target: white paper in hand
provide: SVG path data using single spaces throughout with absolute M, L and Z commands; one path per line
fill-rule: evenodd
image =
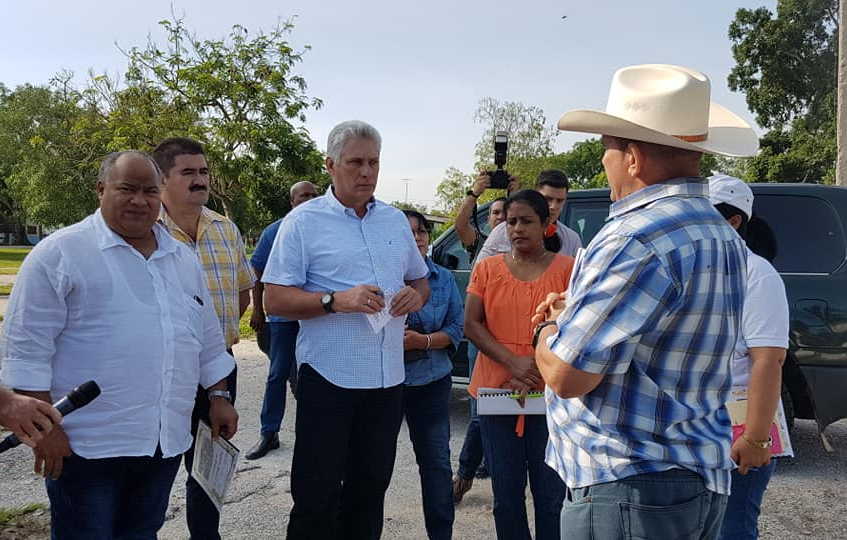
M 367 319 L 375 333 L 379 333 L 394 317 L 390 314 L 390 310 L 391 304 L 396 293 L 394 292 L 390 293 L 386 292 L 383 297 L 385 304 L 384 308 L 380 311 L 376 313 L 366 315 Z

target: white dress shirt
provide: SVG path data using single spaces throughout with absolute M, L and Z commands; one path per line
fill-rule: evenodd
M 190 422 L 198 382 L 206 388 L 226 377 L 234 367 L 234 359 L 226 352 L 222 334 L 197 256 L 173 238 L 159 225 L 154 226 L 158 247 L 148 260 L 108 227 L 99 211 L 84 220 L 54 233 L 37 244 L 22 265 L 9 302 L 0 347 L 3 383 L 18 390 L 49 391 L 55 401 L 85 381 L 94 380 L 103 392 L 93 402 L 69 415 L 62 424 L 74 453 L 88 459 L 127 456 L 152 456 L 160 444 L 164 458 L 181 454 L 191 445 Z

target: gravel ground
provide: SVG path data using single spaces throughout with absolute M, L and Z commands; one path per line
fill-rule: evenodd
M 847 478 L 847 421 L 838 422 L 826 431 L 836 451 L 829 455 L 822 449 L 814 422 L 798 421 L 793 437 L 797 458 L 781 461 L 767 493 L 760 522 L 762 539 L 783 539 L 803 537 L 828 539 L 847 538 L 847 505 L 841 487 Z M 290 396 L 281 435 L 282 448 L 257 461 L 241 463 L 222 517 L 221 531 L 224 538 L 245 539 L 283 538 L 291 503 L 289 475 L 293 442 L 294 401 Z M 384 539 L 425 539 L 418 474 L 406 427 L 401 431 L 394 476 L 386 498 Z M 240 430 L 233 442 L 244 452 L 254 443 L 258 433 L 258 415 L 261 405 L 267 361 L 252 341 L 234 347 L 239 364 L 238 408 L 241 416 Z M 47 502 L 42 481 L 33 475 L 31 452 L 21 448 L 0 455 L 0 507 L 10 507 L 32 502 Z M 478 480 L 457 509 L 454 536 L 458 539 L 494 539 L 490 481 Z M 181 471 L 173 490 L 168 518 L 159 536 L 165 539 L 188 538 L 184 515 L 184 472 Z M 456 463 L 467 423 L 467 396 L 463 386 L 455 386 L 451 400 L 452 456 Z

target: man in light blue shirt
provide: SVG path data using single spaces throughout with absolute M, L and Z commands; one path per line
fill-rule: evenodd
M 335 538 L 341 530 L 349 538 L 379 538 L 382 530 L 384 493 L 391 479 L 401 418 L 404 374 L 403 343 L 405 315 L 421 308 L 429 297 L 428 269 L 417 248 L 404 213 L 373 198 L 378 176 L 381 139 L 378 132 L 365 122 L 349 121 L 335 126 L 328 136 L 326 166 L 333 184 L 326 194 L 294 208 L 281 224 L 264 273 L 266 313 L 300 321 L 296 355 L 299 368 L 297 394 L 296 437 L 292 470 L 292 495 L 294 502 L 288 528 L 288 538 Z
M 293 321 L 277 316 L 266 316 L 263 306 L 263 296 L 264 284 L 260 281 L 282 220 L 281 218 L 265 228 L 261 235 L 250 261 L 257 279 L 253 289 L 253 311 L 250 324 L 259 337 L 264 331 L 268 334 L 269 350 L 265 351 L 268 355 L 270 362 L 261 414 L 261 438 L 245 455 L 246 460 L 254 460 L 265 456 L 270 450 L 280 448 L 278 435 L 285 412 L 286 394 L 285 385 L 290 373 L 296 376 L 296 370 L 291 370 L 295 360 L 295 347 L 299 326 L 298 321 Z M 302 203 L 317 197 L 317 189 L 311 182 L 301 181 L 291 186 L 290 199 L 292 209 Z M 292 377 L 292 390 L 294 385 Z

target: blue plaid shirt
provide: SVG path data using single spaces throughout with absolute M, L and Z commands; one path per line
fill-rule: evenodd
M 708 183 L 702 178 L 678 178 L 640 190 L 611 205 L 609 220 L 577 261 L 569 291 L 567 307 L 558 320 L 559 331 L 547 341 L 556 356 L 579 370 L 606 375 L 593 391 L 578 398 L 562 399 L 547 389 L 549 439 L 546 460 L 571 488 L 584 487 L 640 474 L 683 468 L 699 473 L 710 491 L 728 495 L 733 464 L 730 458 L 731 427 L 725 407 L 731 385 L 730 360 L 740 329 L 746 271 L 746 252 L 743 242 L 708 201 Z

